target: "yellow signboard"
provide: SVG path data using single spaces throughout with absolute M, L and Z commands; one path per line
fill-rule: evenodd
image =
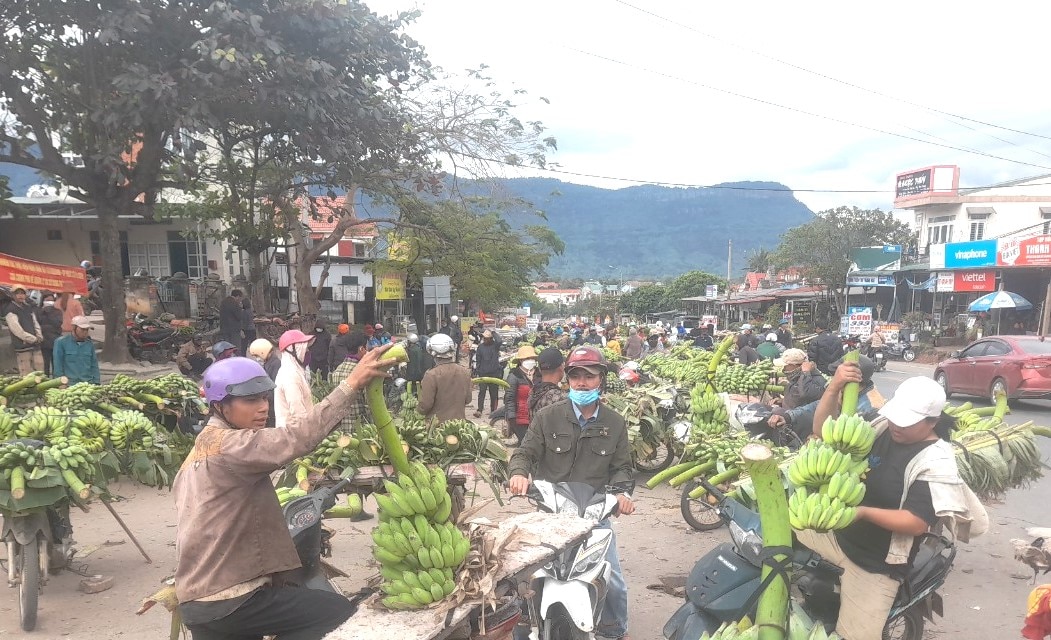
M 387 272 L 385 273 L 378 273 L 374 275 L 375 284 L 376 300 L 400 300 L 405 299 L 405 273 L 401 272 Z

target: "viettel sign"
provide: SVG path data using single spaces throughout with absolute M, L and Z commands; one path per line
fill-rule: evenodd
M 953 292 L 987 292 L 995 290 L 995 271 L 991 270 L 982 270 L 980 271 L 963 271 L 953 272 L 954 280 Z
M 1041 235 L 1022 239 L 1000 239 L 998 242 L 997 263 L 1002 266 L 1051 266 L 1051 235 Z

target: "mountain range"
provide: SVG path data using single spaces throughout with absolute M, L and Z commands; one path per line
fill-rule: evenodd
M 721 275 L 726 274 L 728 241 L 733 240 L 733 276 L 737 276 L 746 263 L 746 256 L 760 248 L 775 249 L 784 230 L 810 221 L 814 214 L 783 185 L 775 182 L 730 182 L 707 188 L 680 188 L 649 185 L 607 189 L 544 178 L 501 179 L 495 186 L 467 188 L 471 191 L 491 191 L 530 203 L 508 213 L 510 224 L 517 226 L 539 222 L 527 212 L 543 211 L 549 225 L 566 244 L 565 253 L 551 258 L 546 277 L 598 278 L 602 279 L 665 278 L 698 269 Z M 15 196 L 23 196 L 30 185 L 48 181 L 31 169 L 9 164 L 0 164 L 0 175 L 10 176 L 10 187 Z
M 759 249 L 776 249 L 783 231 L 814 219 L 813 212 L 793 196 L 786 186 L 773 182 L 731 182 L 707 188 L 680 188 L 649 185 L 607 189 L 542 178 L 521 178 L 501 181 L 502 188 L 546 214 L 548 224 L 567 245 L 563 256 L 553 256 L 548 268 L 548 276 L 613 279 L 663 278 L 698 269 L 720 275 L 726 275 L 728 241 L 733 241 L 733 274 L 736 278 L 746 263 L 746 256 Z

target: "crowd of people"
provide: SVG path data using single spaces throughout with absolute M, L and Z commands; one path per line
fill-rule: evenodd
M 100 373 L 95 348 L 90 335 L 92 323 L 86 316 L 77 296 L 69 292 L 58 294 L 46 291 L 41 293 L 41 303 L 38 307 L 29 298 L 26 289 L 17 286 L 10 291 L 10 299 L 2 312 L 10 334 L 19 374 L 24 375 L 39 371 L 48 376 L 68 378 L 70 384 L 81 382 L 100 383 Z

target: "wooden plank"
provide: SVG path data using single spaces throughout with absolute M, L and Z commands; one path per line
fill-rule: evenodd
M 349 620 L 326 636 L 324 640 L 373 640 L 378 637 L 387 640 L 432 640 L 440 638 L 465 619 L 477 604 L 464 603 L 452 611 L 449 626 L 445 624 L 448 614 L 439 614 L 431 610 L 392 612 L 379 608 L 363 607 Z M 501 529 L 517 527 L 525 534 L 544 541 L 544 545 L 522 545 L 505 553 L 497 578 L 502 579 L 541 566 L 559 552 L 546 545 L 562 549 L 577 543 L 587 536 L 596 523 L 568 514 L 547 514 L 534 512 L 511 517 L 498 524 Z

